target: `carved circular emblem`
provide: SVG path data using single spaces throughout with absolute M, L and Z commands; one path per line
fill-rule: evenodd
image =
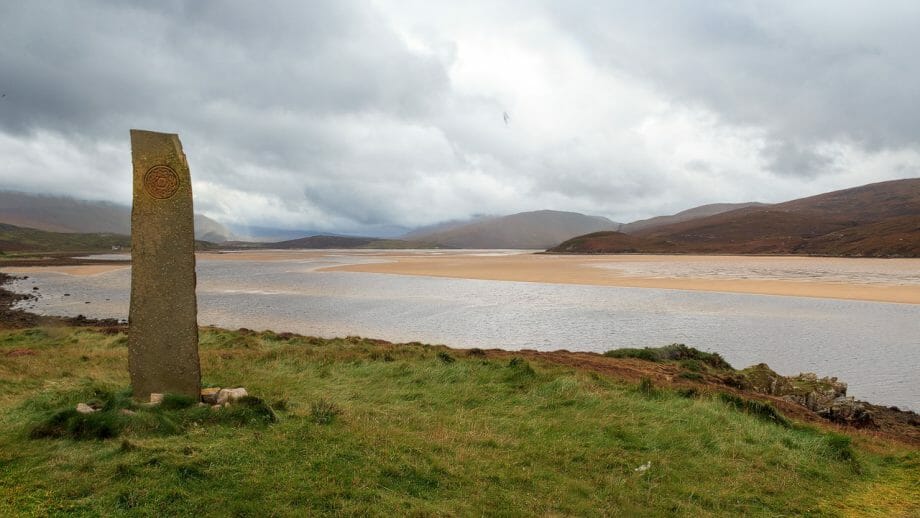
M 179 178 L 176 172 L 167 166 L 163 165 L 158 165 L 149 169 L 144 176 L 144 185 L 145 189 L 150 196 L 159 199 L 166 199 L 172 197 L 177 192 L 179 185 Z

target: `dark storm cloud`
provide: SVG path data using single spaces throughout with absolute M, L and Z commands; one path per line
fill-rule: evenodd
M 359 2 L 142 2 L 134 3 L 84 2 L 77 4 L 36 2 L 0 7 L 0 28 L 4 44 L 0 54 L 0 64 L 9 101 L 0 124 L 4 129 L 21 132 L 43 126 L 70 131 L 108 133 L 121 120 L 137 119 L 165 123 L 174 121 L 206 126 L 224 111 L 304 112 L 319 116 L 330 113 L 385 109 L 410 116 L 424 111 L 429 94 L 445 87 L 446 77 L 439 64 L 407 53 L 398 40 Z

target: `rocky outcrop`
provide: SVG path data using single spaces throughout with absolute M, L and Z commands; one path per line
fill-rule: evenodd
M 869 427 L 873 428 L 877 426 L 873 406 L 864 402 L 856 400 L 852 397 L 841 396 L 827 403 L 823 403 L 813 410 L 820 415 L 825 418 L 832 421 L 859 427 Z
M 742 389 L 778 397 L 803 406 L 823 417 L 831 421 L 852 426 L 872 428 L 876 426 L 875 417 L 876 411 L 874 406 L 847 396 L 847 384 L 834 377 L 819 378 L 815 373 L 804 373 L 794 376 L 783 376 L 770 369 L 768 365 L 761 363 L 733 373 L 722 379 L 726 384 Z

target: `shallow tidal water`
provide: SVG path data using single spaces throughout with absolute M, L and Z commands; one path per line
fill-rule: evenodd
M 920 305 L 689 291 L 457 279 L 346 272 L 320 272 L 317 268 L 373 260 L 359 254 L 342 254 L 318 258 L 278 261 L 235 261 L 198 259 L 199 324 L 232 328 L 272 329 L 326 337 L 358 335 L 400 342 L 415 341 L 446 344 L 455 347 L 587 351 L 602 352 L 613 348 L 656 346 L 677 342 L 720 353 L 737 368 L 763 362 L 785 375 L 808 371 L 838 377 L 849 384 L 849 395 L 876 403 L 920 410 Z M 39 299 L 23 304 L 30 310 L 46 314 L 100 318 L 127 318 L 131 271 L 127 268 L 90 276 L 74 276 L 37 270 L 11 288 L 24 293 L 38 285 Z

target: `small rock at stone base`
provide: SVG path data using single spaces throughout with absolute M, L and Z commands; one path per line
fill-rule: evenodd
M 76 407 L 76 411 L 79 413 L 83 414 L 87 414 L 95 412 L 96 410 L 84 403 L 78 403 Z
M 217 404 L 211 406 L 211 409 L 216 411 L 221 409 L 223 405 Z
M 222 389 L 218 392 L 217 399 L 217 404 L 222 405 L 229 402 L 234 402 L 249 395 L 245 388 L 234 388 L 232 389 Z
M 221 388 L 218 387 L 202 388 L 201 391 L 201 401 L 208 404 L 217 404 L 218 400 L 218 395 L 221 391 Z
M 158 405 L 162 402 L 164 398 L 164 394 L 160 393 L 151 393 L 150 396 L 150 404 L 153 405 Z
M 123 415 L 131 416 L 136 414 L 137 413 L 129 409 L 121 409 L 120 412 Z

